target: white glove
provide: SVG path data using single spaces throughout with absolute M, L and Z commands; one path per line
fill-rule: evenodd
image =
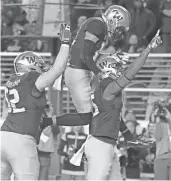
M 163 43 L 162 42 L 160 35 L 159 37 L 160 30 L 158 30 L 155 36 L 151 41 L 148 46 L 151 50 L 152 49 L 156 48 Z
M 60 39 L 63 45 L 64 44 L 70 44 L 71 39 L 70 26 L 69 24 L 61 24 L 60 31 Z

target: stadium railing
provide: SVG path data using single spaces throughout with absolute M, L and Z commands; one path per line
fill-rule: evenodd
M 145 64 L 138 73 L 134 79 L 123 91 L 124 99 L 124 104 L 126 109 L 132 109 L 136 116 L 138 121 L 142 121 L 146 119 L 147 110 L 155 100 L 167 98 L 171 93 L 171 54 L 150 54 Z M 1 52 L 1 72 L 5 74 L 5 80 L 2 80 L 5 82 L 9 76 L 10 76 L 14 58 L 18 55 L 18 53 L 8 52 Z M 72 102 L 71 96 L 67 89 L 65 85 L 63 86 L 62 103 L 62 113 L 71 113 L 75 112 L 75 108 Z M 4 101 L 4 88 L 5 87 L 1 86 L 1 116 L 3 113 Z M 48 62 L 51 57 L 51 53 L 40 53 L 41 57 L 42 55 Z M 129 63 L 135 60 L 138 54 L 130 54 L 130 59 Z

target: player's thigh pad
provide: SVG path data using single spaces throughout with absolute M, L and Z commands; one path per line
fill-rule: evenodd
M 11 166 L 9 162 L 4 160 L 4 158 L 3 160 L 1 156 L 0 169 L 0 173 L 1 175 L 0 176 L 1 180 L 10 180 L 10 178 L 12 174 L 12 170 Z
M 1 131 L 1 139 L 0 154 L 1 157 L 0 162 L 0 174 L 1 174 L 0 176 L 1 180 L 10 180 L 10 179 L 12 172 L 12 168 L 10 163 L 9 156 L 8 157 L 10 149 L 9 147 L 10 145 L 11 144 L 9 138 L 10 140 L 9 134 L 8 136 L 8 132 Z
M 37 148 L 35 140 L 32 136 L 19 134 L 11 132 L 11 133 L 8 132 L 10 139 L 7 141 L 10 142 L 10 143 L 8 147 L 9 151 L 8 152 L 8 158 L 10 161 L 14 176 L 16 180 L 36 180 L 38 179 L 39 171 L 39 163 L 38 159 Z
M 113 161 L 113 154 L 114 156 L 113 146 L 109 144 L 99 140 L 92 136 L 93 137 L 90 137 L 85 146 L 85 152 L 88 162 L 88 168 L 87 179 L 90 180 L 108 180 L 109 177 L 111 172 Z
M 119 159 L 117 155 L 118 154 L 114 154 L 112 166 L 111 172 L 109 178 L 109 180 L 122 180 L 121 171 Z
M 91 89 L 90 85 L 91 77 L 92 75 L 90 71 L 81 69 L 76 69 L 69 67 L 68 66 L 65 72 L 65 82 L 71 94 L 72 99 L 78 113 L 87 113 L 92 112 L 93 106 L 92 108 L 91 95 Z

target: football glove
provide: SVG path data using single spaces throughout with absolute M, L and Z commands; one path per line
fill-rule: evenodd
M 126 146 L 129 147 L 141 147 L 139 148 L 144 147 L 149 147 L 150 148 L 154 146 L 154 142 L 150 141 L 146 141 L 140 138 L 136 137 L 134 137 L 134 139 L 130 141 L 126 141 Z
M 65 23 L 66 24 L 61 24 L 60 30 L 60 34 L 59 37 L 60 35 L 60 39 L 62 43 L 62 44 L 66 44 L 70 45 L 71 40 L 70 25 Z
M 160 34 L 160 30 L 158 30 L 155 36 L 151 41 L 148 46 L 151 50 L 152 49 L 157 48 L 160 44 L 161 46 L 162 42 L 161 38 L 159 34 Z

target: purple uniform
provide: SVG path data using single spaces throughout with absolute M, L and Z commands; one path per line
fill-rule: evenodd
M 106 93 L 110 86 L 110 84 L 112 84 L 114 80 L 110 78 L 105 78 L 107 79 L 102 80 L 99 85 L 94 94 L 93 104 L 95 109 L 95 116 L 94 114 L 91 130 L 91 134 L 102 141 L 115 145 L 116 141 L 117 141 L 120 128 L 120 114 L 122 107 L 122 95 L 120 90 L 116 95 L 115 95 L 111 98 L 107 98 L 107 94 Z
M 86 48 L 85 45 L 85 35 L 86 31 L 96 36 L 99 40 L 96 44 L 94 50 L 90 56 L 94 56 L 95 52 L 96 51 L 100 49 L 102 44 L 104 41 L 107 34 L 107 28 L 106 24 L 102 18 L 96 17 L 92 17 L 94 18 L 90 18 L 84 23 L 82 25 L 78 31 L 76 38 L 73 41 L 71 49 L 71 58 L 70 63 L 73 67 L 74 68 L 81 69 L 90 70 L 94 72 L 91 68 L 92 68 L 93 68 L 93 64 L 90 68 L 89 64 L 90 62 L 87 63 L 85 59 L 85 55 L 86 49 L 93 48 L 88 46 Z M 90 60 L 93 61 L 93 59 Z
M 38 132 L 40 121 L 44 107 L 46 103 L 45 92 L 41 93 L 37 90 L 35 86 L 35 82 L 39 75 L 41 75 L 36 72 L 32 72 L 22 75 L 18 74 L 11 76 L 7 83 L 6 84 L 6 92 L 5 94 L 8 105 L 9 111 L 9 113 L 4 123 L 1 128 L 1 131 L 13 132 L 25 135 L 29 135 L 34 137 L 35 138 Z
M 101 48 L 102 42 L 104 42 L 107 34 L 107 26 L 103 19 L 101 18 L 89 18 L 86 22 L 82 24 L 82 25 L 78 31 L 77 35 L 72 44 L 71 51 L 70 64 L 68 68 L 66 69 L 65 74 L 65 82 L 71 94 L 72 100 L 75 106 L 78 113 L 82 114 L 83 117 L 85 113 L 86 114 L 90 114 L 90 117 L 89 115 L 83 118 L 87 121 L 92 118 L 92 114 L 91 93 L 90 80 L 91 82 L 91 72 L 92 72 L 96 75 L 100 73 L 101 72 L 99 68 L 97 66 L 93 59 L 95 52 Z

